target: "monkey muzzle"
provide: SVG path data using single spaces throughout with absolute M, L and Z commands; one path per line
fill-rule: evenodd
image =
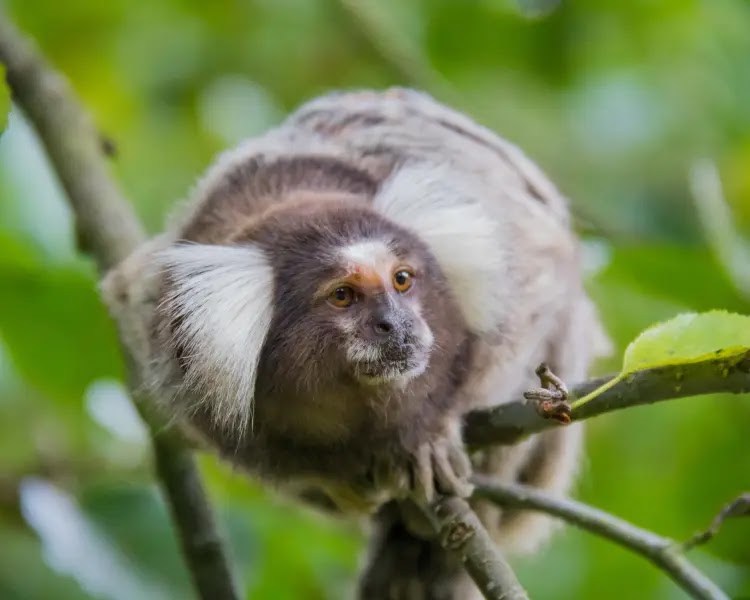
M 377 384 L 395 382 L 403 383 L 423 373 L 428 364 L 433 339 L 431 333 L 424 322 L 402 312 L 394 311 L 376 311 L 363 327 L 363 333 L 353 343 L 348 354 L 354 368 L 356 377 L 368 384 Z

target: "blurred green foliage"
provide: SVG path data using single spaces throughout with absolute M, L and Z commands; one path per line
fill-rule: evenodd
M 721 308 L 748 313 L 750 302 L 708 249 L 688 192 L 688 172 L 698 157 L 716 162 L 738 230 L 750 232 L 750 7 L 744 0 L 570 0 L 559 5 L 503 0 L 430 1 L 242 0 L 208 3 L 195 0 L 107 1 L 11 0 L 7 7 L 57 67 L 67 74 L 103 132 L 117 144 L 114 170 L 151 231 L 157 231 L 171 205 L 183 196 L 217 151 L 278 122 L 301 101 L 333 88 L 381 87 L 393 84 L 421 86 L 519 144 L 549 172 L 571 200 L 585 238 L 590 287 L 618 350 L 599 370 L 617 369 L 625 345 L 647 326 L 682 311 Z M 123 372 L 112 326 L 98 302 L 93 265 L 76 255 L 73 225 L 58 184 L 21 114 L 14 110 L 0 144 L 0 598 L 186 598 L 190 588 L 163 504 L 150 480 L 146 442 L 119 383 Z M 678 401 L 602 417 L 590 423 L 588 452 L 578 492 L 582 499 L 666 535 L 683 540 L 708 523 L 721 505 L 750 486 L 750 453 L 747 449 L 750 402 L 739 396 Z M 249 599 L 340 598 L 350 589 L 362 538 L 351 525 L 328 521 L 284 503 L 206 456 L 200 460 Z M 680 598 L 677 587 L 646 562 L 604 541 L 566 527 L 542 554 L 513 561 L 533 598 Z M 693 558 L 734 597 L 750 596 L 750 523 L 737 519 Z
M 5 70 L 3 65 L 0 65 L 0 133 L 3 131 L 7 123 L 7 115 L 10 109 L 10 93 L 5 81 Z

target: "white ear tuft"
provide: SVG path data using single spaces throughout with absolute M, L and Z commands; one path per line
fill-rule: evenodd
M 260 355 L 269 329 L 273 312 L 273 271 L 263 251 L 254 246 L 230 246 L 186 244 L 171 247 L 159 253 L 158 258 L 171 280 L 171 288 L 162 304 L 171 318 L 175 340 L 190 360 L 184 384 L 190 389 L 201 394 L 217 424 L 242 434 L 252 418 L 254 387 Z
M 444 272 L 471 329 L 477 333 L 496 331 L 505 313 L 507 284 L 506 277 L 506 264 L 501 227 L 482 206 L 482 190 L 447 166 L 421 163 L 405 165 L 389 178 L 374 200 L 375 209 L 398 224 L 411 229 L 427 244 Z

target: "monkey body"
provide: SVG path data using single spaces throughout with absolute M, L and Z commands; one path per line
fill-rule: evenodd
M 408 578 L 440 580 L 441 596 L 426 588 L 422 597 L 463 597 L 456 586 L 442 583 L 454 572 L 443 565 L 434 573 L 425 573 L 410 544 L 424 554 L 423 543 L 404 530 L 400 514 L 388 501 L 407 497 L 429 499 L 436 492 L 468 495 L 469 466 L 460 438 L 461 415 L 469 409 L 511 401 L 534 384 L 533 367 L 546 360 L 563 379 L 583 379 L 601 330 L 581 285 L 577 243 L 570 230 L 566 203 L 551 183 L 515 147 L 461 115 L 414 91 L 396 89 L 384 91 L 326 95 L 303 106 L 278 128 L 223 155 L 199 183 L 191 201 L 165 231 L 107 275 L 103 293 L 145 375 L 168 412 L 241 468 L 317 502 L 347 512 L 371 512 L 381 507 L 371 562 L 359 593 L 365 598 L 407 598 Z M 472 457 L 473 469 L 564 493 L 574 477 L 580 449 L 580 428 L 575 426 L 534 436 L 515 446 L 488 450 Z M 507 512 L 477 502 L 475 508 L 506 549 L 533 550 L 550 529 L 545 518 Z

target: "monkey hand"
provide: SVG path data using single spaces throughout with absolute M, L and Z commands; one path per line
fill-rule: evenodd
M 468 482 L 471 471 L 471 465 L 458 432 L 456 428 L 440 436 L 414 445 L 413 449 L 403 448 L 389 456 L 381 457 L 375 460 L 374 471 L 375 488 L 383 490 L 387 488 L 395 499 L 411 498 L 419 503 L 431 502 L 436 494 L 453 495 L 467 497 L 471 495 L 474 487 Z

